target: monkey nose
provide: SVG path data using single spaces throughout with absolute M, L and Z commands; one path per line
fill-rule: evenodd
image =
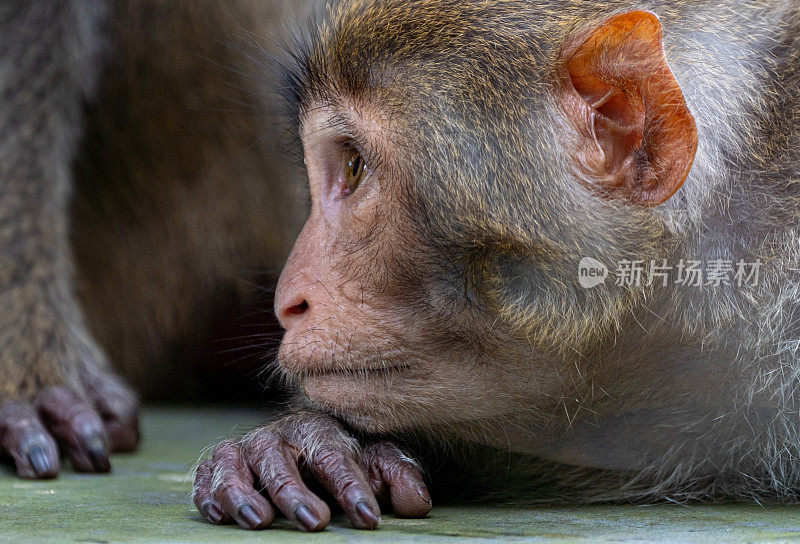
M 300 320 L 309 312 L 310 306 L 305 297 L 300 296 L 293 299 L 291 299 L 286 303 L 279 306 L 277 314 L 279 321 L 284 329 L 288 330 L 295 323 Z

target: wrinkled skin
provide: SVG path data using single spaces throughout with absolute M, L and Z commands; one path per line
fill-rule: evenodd
M 139 443 L 138 402 L 134 394 L 114 376 L 104 375 L 100 377 L 93 376 L 86 384 L 87 400 L 82 399 L 72 388 L 65 386 L 50 386 L 39 391 L 31 401 L 15 400 L 0 405 L 0 450 L 10 455 L 21 478 L 36 479 L 56 477 L 60 470 L 60 457 L 62 453 L 68 457 L 77 472 L 106 473 L 111 470 L 109 453 L 133 451 Z
M 302 413 L 284 417 L 271 425 L 254 430 L 239 440 L 227 440 L 216 447 L 211 458 L 198 466 L 193 501 L 205 519 L 213 524 L 236 523 L 245 529 L 264 529 L 270 526 L 279 512 L 303 530 L 320 531 L 329 524 L 331 513 L 329 507 L 305 482 L 312 480 L 320 484 L 335 500 L 357 529 L 376 529 L 380 522 L 381 504 L 403 517 L 425 517 L 431 509 L 431 500 L 418 466 L 395 446 L 387 442 L 379 442 L 363 448 L 350 438 L 336 421 L 322 414 Z

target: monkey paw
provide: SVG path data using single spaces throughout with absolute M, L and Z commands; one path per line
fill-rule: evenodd
M 137 446 L 139 439 L 137 408 L 138 403 L 135 397 L 116 377 L 94 375 L 86 387 L 89 402 L 83 400 L 71 389 L 65 386 L 52 386 L 39 391 L 32 401 L 14 400 L 0 405 L 0 453 L 5 452 L 13 458 L 19 476 L 23 478 L 51 478 L 57 476 L 60 466 L 60 451 L 66 453 L 76 471 L 104 473 L 110 471 L 109 452 L 131 451 Z
M 250 432 L 240 440 L 227 440 L 216 446 L 211 459 L 200 464 L 197 471 L 193 495 L 194 502 L 206 520 L 214 524 L 235 522 L 245 529 L 262 529 L 270 526 L 278 510 L 302 529 L 315 532 L 324 529 L 330 521 L 330 510 L 327 504 L 308 488 L 306 482 L 315 482 L 322 485 L 339 504 L 355 527 L 361 529 L 376 529 L 380 522 L 379 502 L 391 506 L 396 514 L 405 517 L 425 517 L 431 509 L 431 500 L 419 468 L 393 444 L 384 441 L 363 449 L 342 428 L 336 421 L 324 415 L 307 413 L 288 416 L 270 425 Z

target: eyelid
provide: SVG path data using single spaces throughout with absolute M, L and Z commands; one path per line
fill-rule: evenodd
M 338 148 L 339 148 L 343 155 L 353 151 L 357 152 L 361 155 L 368 166 L 371 164 L 369 152 L 355 140 L 351 138 L 342 138 L 341 140 L 336 142 Z
M 382 149 L 374 147 L 369 137 L 352 124 L 346 120 L 342 120 L 337 126 L 334 135 L 334 144 L 344 152 L 354 149 L 360 153 L 364 158 L 368 166 L 368 173 L 370 173 L 378 167 L 382 157 L 381 156 Z

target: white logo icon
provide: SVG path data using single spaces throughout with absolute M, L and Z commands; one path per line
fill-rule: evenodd
M 590 289 L 602 284 L 604 284 L 609 274 L 608 268 L 602 263 L 594 258 L 584 257 L 579 264 L 579 282 L 582 287 L 586 289 Z

